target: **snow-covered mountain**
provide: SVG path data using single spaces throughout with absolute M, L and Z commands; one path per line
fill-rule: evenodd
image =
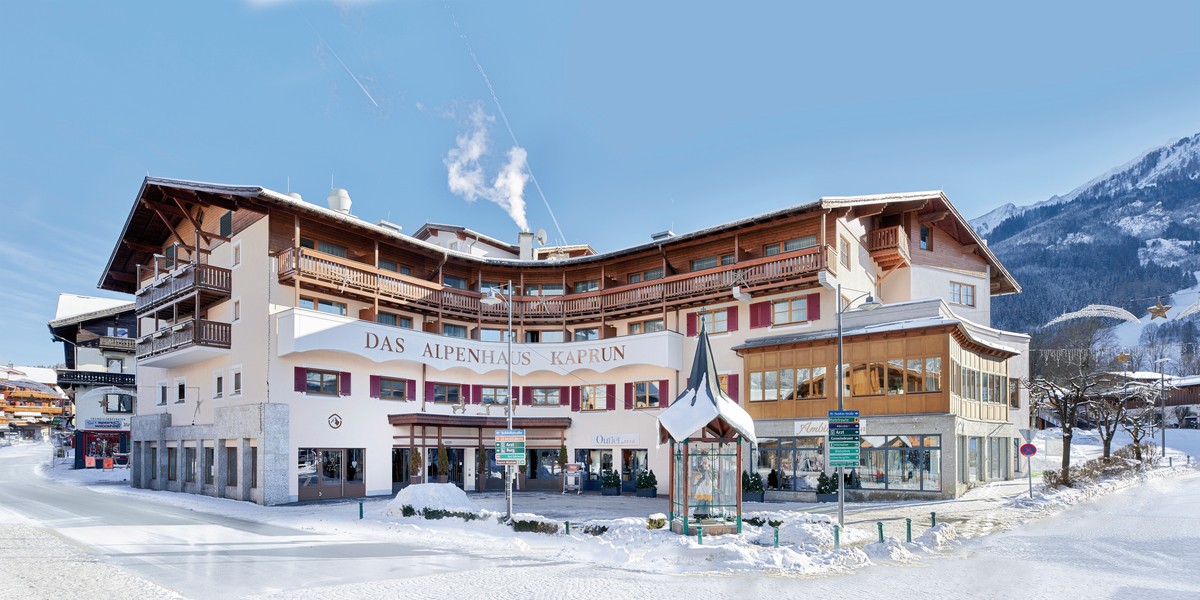
M 1154 186 L 1161 182 L 1173 181 L 1181 178 L 1193 180 L 1200 176 L 1200 133 L 1192 136 L 1182 138 L 1164 146 L 1146 151 L 1134 159 L 1095 178 L 1062 195 L 1056 195 L 1036 203 L 1020 206 L 1008 203 L 969 221 L 980 235 L 985 237 L 1005 220 L 1043 206 L 1068 203 L 1082 196 L 1110 196 Z
M 1030 332 L 1057 315 L 1093 303 L 1114 304 L 1144 315 L 1148 297 L 1166 296 L 1196 284 L 1192 273 L 1200 270 L 1200 133 L 1149 151 L 1063 195 L 1025 206 L 1005 205 L 971 222 L 1026 290 L 1022 294 L 998 298 L 993 307 L 994 323 L 1001 328 Z

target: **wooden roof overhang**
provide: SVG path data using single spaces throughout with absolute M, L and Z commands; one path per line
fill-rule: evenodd
M 507 419 L 503 417 L 479 416 L 466 416 L 420 413 L 409 413 L 388 415 L 389 423 L 394 426 L 431 426 L 477 428 L 491 428 L 504 429 L 508 427 Z M 532 429 L 536 428 L 545 429 L 569 429 L 573 420 L 568 417 L 513 417 L 513 428 Z

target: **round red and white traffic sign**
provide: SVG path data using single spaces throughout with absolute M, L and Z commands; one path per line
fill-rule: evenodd
M 1035 455 L 1037 451 L 1036 447 L 1033 444 L 1028 443 L 1021 445 L 1019 450 L 1022 455 L 1028 457 Z

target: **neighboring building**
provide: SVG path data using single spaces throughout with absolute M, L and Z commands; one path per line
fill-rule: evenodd
M 87 457 L 112 457 L 119 464 L 128 460 L 130 420 L 134 413 L 137 393 L 136 382 L 135 336 L 137 325 L 133 302 L 60 293 L 55 319 L 47 324 L 56 341 L 63 342 L 65 367 L 57 371 L 57 384 L 69 394 L 74 411 L 75 468 L 83 468 Z
M 722 387 L 755 417 L 759 443 L 746 465 L 773 476 L 775 495 L 811 497 L 808 485 L 824 467 L 825 414 L 835 406 L 836 305 L 871 291 L 885 306 L 873 312 L 846 311 L 847 407 L 863 414 L 864 464 L 854 475 L 861 495 L 951 498 L 979 482 L 1012 477 L 1017 425 L 1028 422 L 1027 401 L 1013 383 L 1027 374 L 1027 336 L 990 329 L 990 296 L 1020 292 L 1020 288 L 940 191 L 825 199 L 686 234 L 663 233 L 645 244 L 596 255 L 586 245 L 539 252 L 537 234 L 521 233 L 515 246 L 451 225 L 425 225 L 411 238 L 390 223 L 372 224 L 353 216 L 343 189 L 330 194 L 330 209 L 256 186 L 232 186 L 146 178 L 114 250 L 99 287 L 136 295 L 140 394 L 132 426 L 133 486 L 216 495 L 272 504 L 305 499 L 384 494 L 437 474 L 437 447 L 447 446 L 451 466 L 442 474 L 468 490 L 502 488 L 491 442 L 512 396 L 516 426 L 527 431 L 527 464 L 521 471 L 520 489 L 556 489 L 560 446 L 586 467 L 592 487 L 603 470 L 616 469 L 631 489 L 639 471 L 650 467 L 666 482 L 667 452 L 656 445 L 655 416 L 687 385 L 682 358 L 693 354 L 700 326 L 708 331 Z M 495 305 L 482 300 L 511 281 L 515 297 Z M 516 335 L 508 354 L 504 334 L 510 306 Z
M 56 375 L 54 369 L 42 367 L 9 366 L 0 370 L 0 431 L 4 431 L 5 435 L 33 441 L 49 441 L 51 431 L 61 429 L 70 417 L 70 409 L 66 394 L 56 385 Z

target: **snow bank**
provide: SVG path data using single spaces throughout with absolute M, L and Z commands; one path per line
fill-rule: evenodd
M 913 545 L 929 552 L 933 552 L 945 550 L 960 545 L 959 535 L 952 524 L 942 523 L 925 531 L 925 532 L 914 540 Z
M 883 543 L 877 542 L 871 543 L 866 545 L 862 548 L 866 555 L 875 561 L 886 561 L 906 563 L 918 562 L 918 558 L 909 550 L 905 543 L 901 542 L 898 538 L 888 537 Z
M 459 512 L 480 513 L 480 508 L 468 498 L 465 492 L 452 483 L 426 483 L 410 485 L 399 492 L 389 503 L 385 512 L 390 515 L 401 515 L 403 506 L 410 506 L 418 512 L 427 509 L 432 509 Z

